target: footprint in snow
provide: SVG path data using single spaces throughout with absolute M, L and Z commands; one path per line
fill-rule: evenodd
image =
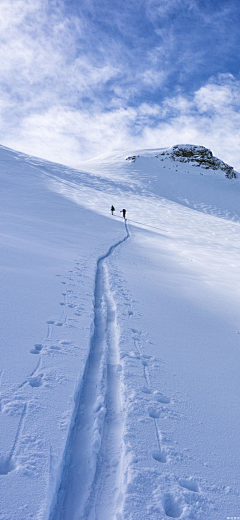
M 138 334 L 139 333 L 136 329 L 132 328 L 131 330 L 134 334 Z
M 170 404 L 171 403 L 171 399 L 163 395 L 156 395 L 155 398 L 156 401 L 160 403 L 166 404 Z
M 159 418 L 161 414 L 161 410 L 159 409 L 157 409 L 153 407 L 149 407 L 148 410 L 148 412 L 150 417 L 155 419 Z
M 153 392 L 151 389 L 145 386 L 141 388 L 140 387 L 141 392 L 145 393 L 146 394 L 152 394 Z
M 1 457 L 0 460 L 0 475 L 6 475 L 16 469 L 16 464 L 12 457 L 11 456 L 7 456 L 5 457 Z
M 40 387 L 43 383 L 43 374 L 40 374 L 36 376 L 29 377 L 28 381 L 30 385 L 34 388 L 35 387 Z
M 35 354 L 40 354 L 41 350 L 43 349 L 43 345 L 41 344 L 35 344 L 34 350 L 33 348 L 32 350 L 31 348 L 30 353 Z
M 170 517 L 171 518 L 178 518 L 181 516 L 182 512 L 182 508 L 179 502 L 173 495 L 169 494 L 165 496 L 163 504 L 164 509 L 166 516 Z
M 152 457 L 157 461 L 162 463 L 166 463 L 167 461 L 167 456 L 165 452 L 163 451 L 158 450 L 154 450 L 152 453 Z
M 199 492 L 199 487 L 197 483 L 191 478 L 187 479 L 180 479 L 179 481 L 179 485 L 184 488 L 189 490 L 190 491 L 195 492 Z
M 130 351 L 128 355 L 126 356 L 128 357 L 138 359 L 140 359 L 140 357 L 139 353 L 137 353 L 134 351 Z

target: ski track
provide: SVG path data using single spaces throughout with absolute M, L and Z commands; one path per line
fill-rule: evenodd
M 16 452 L 21 439 L 23 427 L 26 415 L 27 415 L 27 407 L 28 407 L 27 403 L 24 403 L 21 414 L 14 441 L 11 449 L 8 454 L 0 458 L 0 475 L 6 475 L 16 469 L 17 465 L 15 458 Z
M 158 461 L 163 463 L 167 463 L 167 456 L 166 452 L 162 448 L 162 436 L 157 423 L 158 416 L 154 409 L 150 407 L 148 411 L 150 417 L 153 419 L 155 428 L 156 438 L 157 443 L 158 447 L 158 450 L 154 450 L 152 453 L 153 458 Z M 146 385 L 144 388 L 145 393 L 152 393 L 150 386 L 149 376 L 147 368 L 148 364 L 147 361 L 142 358 L 142 353 L 140 348 L 136 339 L 135 338 L 134 344 L 137 355 L 141 360 L 143 367 L 143 374 L 145 381 Z
M 107 265 L 106 261 L 117 247 L 124 243 L 130 236 L 126 220 L 125 222 L 126 234 L 124 238 L 111 246 L 107 253 L 98 259 L 95 279 L 94 302 L 94 323 L 93 332 L 90 343 L 90 349 L 82 381 L 75 402 L 75 409 L 66 447 L 57 488 L 52 503 L 49 520 L 102 520 L 120 518 L 123 505 L 123 458 L 124 454 L 123 445 L 123 393 L 121 377 L 121 369 L 119 353 L 119 344 L 116 306 L 109 285 Z

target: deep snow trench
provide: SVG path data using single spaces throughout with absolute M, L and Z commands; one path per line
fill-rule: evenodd
M 107 518 L 114 518 L 122 509 L 122 497 L 123 427 L 123 397 L 120 359 L 119 355 L 117 315 L 115 302 L 109 286 L 107 260 L 116 248 L 128 239 L 130 235 L 127 223 L 125 220 L 126 237 L 111 246 L 106 254 L 98 259 L 95 279 L 94 300 L 94 324 L 88 359 L 85 368 L 83 379 L 75 400 L 75 409 L 63 460 L 61 474 L 59 479 L 60 484 L 53 500 L 49 520 L 67 520 L 94 519 L 103 520 Z

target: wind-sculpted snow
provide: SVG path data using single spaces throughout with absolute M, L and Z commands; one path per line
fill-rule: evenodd
M 0 260 L 1 296 L 0 439 L 0 484 L 1 520 L 164 520 L 170 518 L 209 520 L 238 516 L 240 499 L 238 458 L 239 448 L 239 421 L 238 406 L 240 353 L 239 302 L 240 269 L 239 264 L 239 179 L 225 177 L 224 170 L 207 168 L 198 161 L 183 162 L 175 152 L 175 161 L 168 153 L 173 149 L 131 150 L 109 154 L 81 164 L 77 170 L 1 148 Z M 120 210 L 127 209 L 127 223 L 122 219 Z M 116 209 L 113 216 L 110 211 L 112 203 Z M 201 147 L 189 152 L 196 155 Z

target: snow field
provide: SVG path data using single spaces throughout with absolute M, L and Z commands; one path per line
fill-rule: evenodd
M 143 151 L 133 164 L 126 160 L 127 152 L 87 161 L 79 172 L 1 148 L 3 192 L 0 214 L 3 226 L 0 237 L 2 255 L 1 264 L 4 316 L 1 379 L 1 461 L 0 465 L 2 520 L 77 520 L 166 520 L 170 518 L 213 520 L 238 515 L 239 503 L 238 465 L 239 325 L 239 220 L 238 198 L 239 180 L 225 180 L 223 173 L 202 170 L 193 166 L 156 158 L 158 151 Z M 125 230 L 118 212 L 127 207 L 127 222 Z M 117 209 L 116 216 L 105 218 L 112 203 Z
M 116 267 L 121 270 L 124 286 L 129 289 L 119 310 L 119 324 L 122 331 L 120 346 L 125 365 L 123 369 L 126 402 L 128 406 L 125 441 L 128 447 L 130 462 L 128 472 L 129 485 L 126 491 L 125 512 L 132 518 L 164 519 L 168 516 L 178 518 L 218 518 L 222 511 L 238 511 L 239 502 L 238 471 L 236 457 L 238 441 L 235 434 L 238 426 L 237 400 L 238 390 L 238 362 L 236 367 L 231 361 L 239 358 L 239 342 L 237 332 L 238 315 L 234 306 L 228 307 L 229 300 L 224 300 L 227 284 L 218 285 L 214 271 L 208 273 L 211 284 L 203 282 L 192 270 L 192 261 L 186 257 L 184 266 L 189 275 L 183 279 L 180 261 L 177 269 L 175 254 L 165 256 L 165 248 L 149 247 L 149 242 L 144 238 L 149 234 L 134 230 L 128 245 L 128 259 L 121 258 Z M 117 293 L 117 300 L 121 301 L 122 288 Z M 174 506 L 171 515 L 166 503 Z M 140 285 L 138 272 L 142 272 Z M 154 422 L 158 429 L 156 434 Z M 156 462 L 151 463 L 152 456 Z
M 6 150 L 1 150 L 2 165 L 1 174 L 2 181 L 1 220 L 1 265 L 2 315 L 1 382 L 0 445 L 1 513 L 3 518 L 17 519 L 46 518 L 53 498 L 73 411 L 75 392 L 81 381 L 89 349 L 90 334 L 93 318 L 93 299 L 94 279 L 97 260 L 117 238 L 125 235 L 121 223 L 109 223 L 107 237 L 101 216 L 92 219 L 86 210 L 79 211 L 78 207 L 46 189 L 43 178 L 32 164 L 21 160 L 21 156 Z

